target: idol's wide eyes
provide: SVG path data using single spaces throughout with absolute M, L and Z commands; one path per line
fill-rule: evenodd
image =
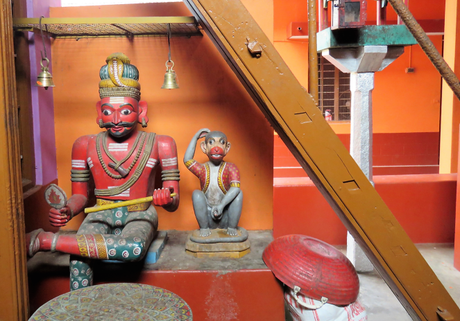
M 220 139 L 220 144 L 225 145 L 225 140 L 224 139 Z
M 120 111 L 121 114 L 126 116 L 127 115 L 131 114 L 132 112 L 132 111 L 128 109 L 124 109 Z
M 211 145 L 213 145 L 215 142 L 215 140 L 213 139 L 211 139 L 207 142 Z
M 112 111 L 111 111 L 107 109 L 106 109 L 102 111 L 103 115 L 108 116 L 112 114 Z

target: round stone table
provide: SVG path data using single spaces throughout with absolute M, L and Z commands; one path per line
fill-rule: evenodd
M 49 301 L 43 305 L 33 314 L 29 320 L 48 320 L 52 321 L 57 320 L 86 320 L 97 321 L 108 320 L 112 321 L 133 320 L 193 320 L 192 311 L 186 302 L 181 298 L 175 294 L 167 290 L 157 287 L 143 284 L 121 283 L 105 284 L 87 287 L 63 294 Z

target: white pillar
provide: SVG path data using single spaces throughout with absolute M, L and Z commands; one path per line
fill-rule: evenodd
M 372 91 L 374 88 L 374 72 L 361 73 L 353 72 L 350 75 L 351 107 L 351 122 L 350 145 L 350 153 L 353 158 L 360 167 L 371 183 L 373 184 L 372 177 L 372 121 Z M 355 241 L 351 234 L 348 231 L 347 238 L 347 256 L 353 264 L 358 272 L 368 272 L 373 270 L 373 266 L 363 251 Z

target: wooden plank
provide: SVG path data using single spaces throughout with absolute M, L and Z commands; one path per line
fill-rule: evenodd
M 16 95 L 14 60 L 13 33 L 11 1 L 2 1 L 0 13 L 0 58 L 0 140 L 2 147 L 0 154 L 0 202 L 1 206 L 0 225 L 0 298 L 1 305 L 0 314 L 0 320 L 22 321 L 28 319 L 28 305 L 25 232 L 22 193 L 22 184 L 20 168 L 20 160 L 19 129 Z
M 323 117 L 312 98 L 301 86 L 269 40 L 240 1 L 185 0 L 186 4 L 219 50 L 270 122 L 350 232 L 366 253 L 382 276 L 414 320 L 439 320 L 437 311 L 438 306 L 447 310 L 456 320 L 460 320 L 460 310 L 378 194 Z M 255 40 L 262 50 L 260 57 L 251 54 L 248 50 L 248 43 L 254 45 Z

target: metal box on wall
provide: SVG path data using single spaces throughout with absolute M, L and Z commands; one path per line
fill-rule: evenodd
M 364 26 L 367 16 L 367 0 L 332 0 L 331 17 L 331 29 L 352 28 L 358 28 Z

